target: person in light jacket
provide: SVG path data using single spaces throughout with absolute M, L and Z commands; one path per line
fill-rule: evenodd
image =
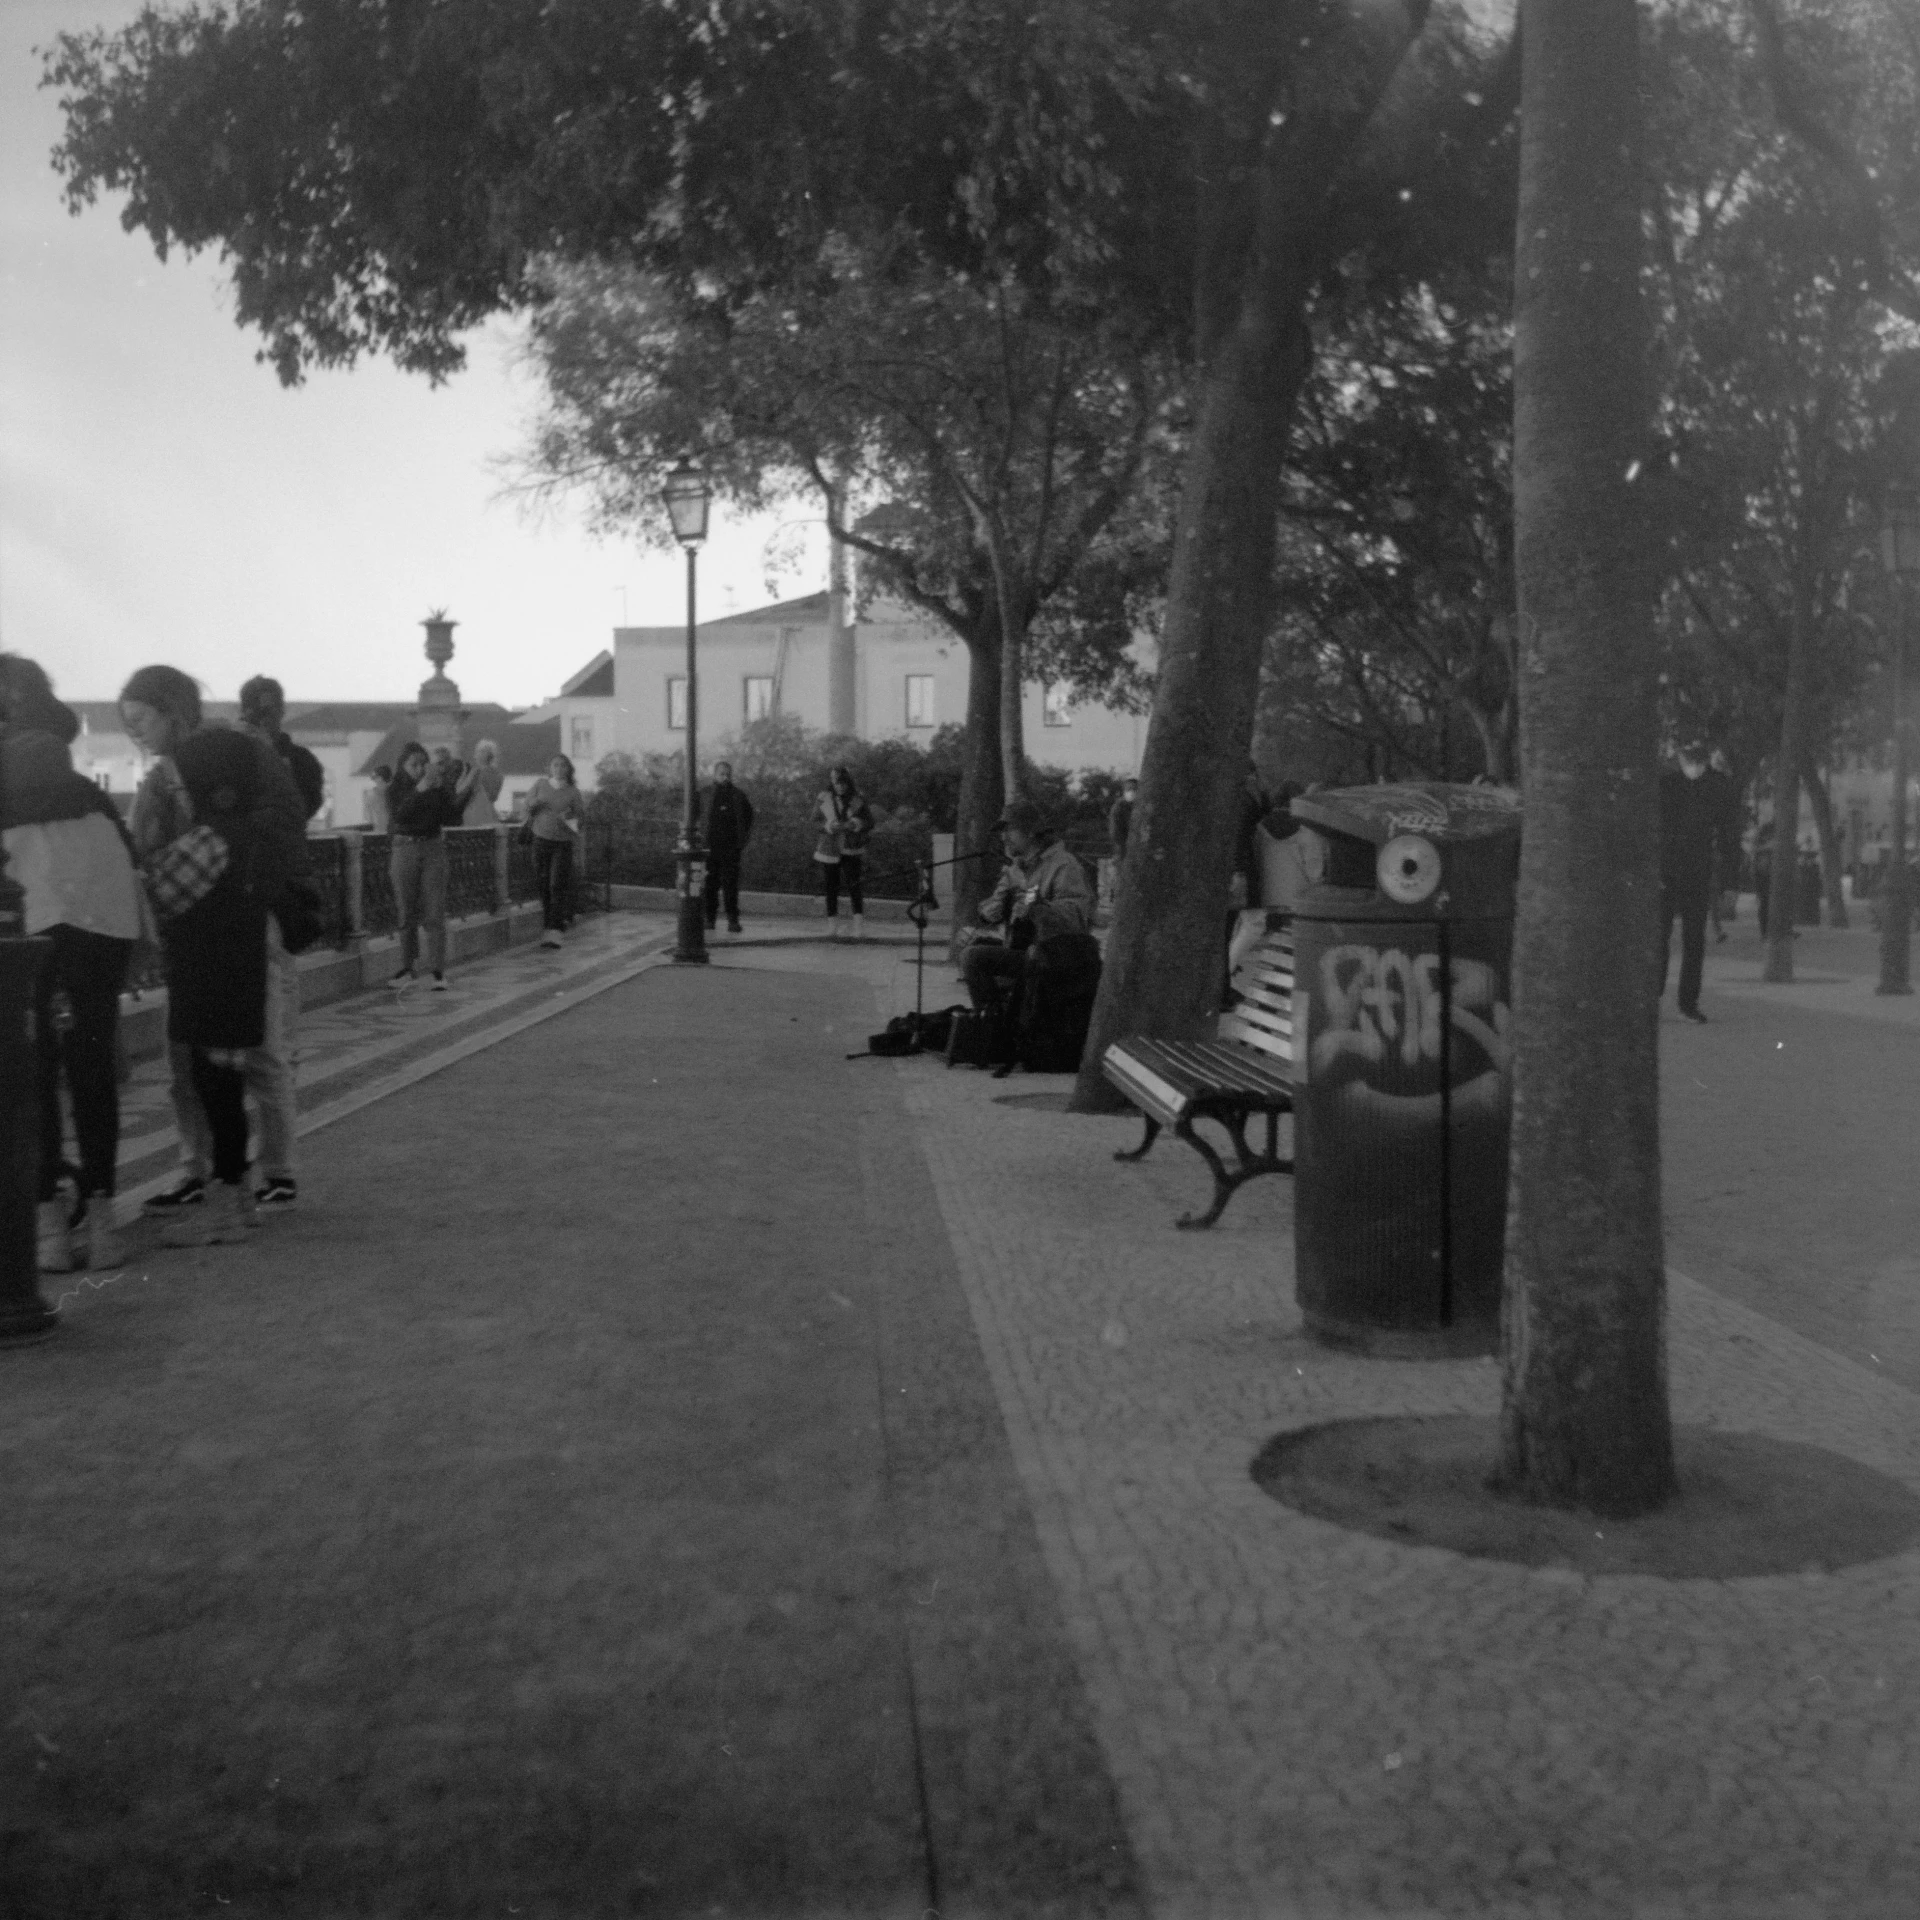
M 873 827 L 872 808 L 858 790 L 846 766 L 835 766 L 830 772 L 828 786 L 816 799 L 814 816 L 817 838 L 812 860 L 821 868 L 826 912 L 834 938 L 839 938 L 838 901 L 843 883 L 847 889 L 854 939 L 864 937 L 862 878 L 865 849 Z
M 571 919 L 572 877 L 575 848 L 583 834 L 584 802 L 577 786 L 574 765 L 566 755 L 554 755 L 547 775 L 536 781 L 528 796 L 527 819 L 531 829 L 543 916 L 542 947 L 557 948 L 563 944 L 563 934 Z

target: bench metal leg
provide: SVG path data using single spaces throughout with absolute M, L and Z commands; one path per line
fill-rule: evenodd
M 1268 1112 L 1268 1146 L 1265 1154 L 1256 1154 L 1248 1144 L 1245 1132 L 1248 1115 L 1240 1110 L 1194 1115 L 1177 1123 L 1173 1132 L 1196 1150 L 1207 1163 L 1215 1181 L 1212 1205 L 1203 1213 L 1183 1215 L 1176 1224 L 1183 1229 L 1209 1228 L 1218 1220 L 1234 1191 L 1251 1179 L 1267 1173 L 1292 1173 L 1293 1162 L 1278 1155 L 1278 1114 Z M 1219 1121 L 1235 1149 L 1238 1165 L 1230 1170 L 1214 1147 L 1193 1130 L 1192 1119 L 1202 1117 Z
M 1117 1150 L 1113 1157 L 1118 1161 L 1136 1161 L 1144 1157 L 1154 1143 L 1160 1130 L 1160 1122 L 1151 1116 L 1142 1114 L 1145 1125 L 1144 1137 L 1138 1148 L 1133 1150 Z

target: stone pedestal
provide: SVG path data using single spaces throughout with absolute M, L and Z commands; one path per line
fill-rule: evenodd
M 458 757 L 467 711 L 460 705 L 460 689 L 443 671 L 454 651 L 453 628 L 457 623 L 436 612 L 422 623 L 427 635 L 424 649 L 435 671 L 420 687 L 417 707 L 414 711 L 415 736 L 430 753 L 443 746 Z

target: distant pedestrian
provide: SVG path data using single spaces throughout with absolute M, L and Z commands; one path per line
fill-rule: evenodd
M 536 781 L 528 797 L 527 818 L 531 828 L 543 919 L 542 947 L 557 948 L 563 944 L 563 933 L 571 919 L 572 878 L 575 848 L 582 835 L 585 805 L 577 786 L 574 765 L 566 755 L 556 755 L 549 763 L 548 774 Z
M 68 742 L 80 731 L 77 717 L 55 697 L 42 669 L 24 657 L 0 654 L 0 830 L 9 874 L 23 891 L 23 933 L 48 940 L 51 950 L 38 976 L 33 1004 L 39 1113 L 37 1265 L 50 1272 L 118 1267 L 125 1257 L 112 1221 L 121 1112 L 115 1054 L 120 995 L 134 945 L 148 924 L 130 850 L 115 807 L 102 789 L 73 770 Z M 64 1136 L 60 1092 L 63 1080 L 71 1110 L 78 1162 L 72 1206 L 61 1194 Z M 66 1022 L 55 1019 L 56 997 L 65 1002 Z
M 498 763 L 498 748 L 493 740 L 483 739 L 475 744 L 473 770 L 474 782 L 463 812 L 463 824 L 469 827 L 496 824 L 499 819 L 497 804 L 504 778 Z
M 740 933 L 739 887 L 742 856 L 753 829 L 754 811 L 748 795 L 733 782 L 731 763 L 721 760 L 714 767 L 714 782 L 705 802 L 706 876 L 704 894 L 706 925 L 711 932 L 716 926 L 719 910 L 724 901 L 729 932 Z
M 847 888 L 854 939 L 864 938 L 862 878 L 864 855 L 873 824 L 872 808 L 858 790 L 849 771 L 844 765 L 831 768 L 827 788 L 815 799 L 814 820 L 817 836 L 813 859 L 822 871 L 826 916 L 832 924 L 833 937 L 839 938 L 838 901 L 842 884 Z
M 423 933 L 432 991 L 445 991 L 446 913 L 449 869 L 444 830 L 460 823 L 465 800 L 458 794 L 450 758 L 437 763 L 417 741 L 404 746 L 390 791 L 392 844 L 390 870 L 396 906 L 401 962 L 389 984 L 403 990 L 415 980 Z
M 1693 739 L 1682 745 L 1674 763 L 1661 773 L 1659 788 L 1662 906 L 1659 990 L 1664 995 L 1674 920 L 1681 924 L 1682 956 L 1677 995 L 1678 1008 L 1684 1017 L 1704 1024 L 1706 1017 L 1700 1006 L 1706 927 L 1716 877 L 1737 855 L 1737 797 L 1728 778 L 1710 768 L 1705 744 Z
M 1109 810 L 1107 822 L 1115 863 L 1124 860 L 1133 813 L 1137 802 L 1139 783 L 1138 778 L 1128 777 L 1123 781 L 1120 793 Z

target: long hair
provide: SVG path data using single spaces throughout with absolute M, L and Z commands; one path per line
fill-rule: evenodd
M 837 793 L 844 791 L 845 796 L 852 796 L 858 794 L 858 788 L 848 768 L 844 765 L 836 765 L 830 768 L 828 776 L 829 789 Z
M 565 782 L 569 785 L 577 785 L 576 772 L 574 764 L 570 758 L 564 754 L 555 754 L 552 758 L 557 761 L 565 767 Z
M 183 671 L 167 665 L 150 665 L 137 670 L 124 685 L 119 696 L 120 702 L 135 701 L 152 708 L 185 733 L 197 732 L 204 722 L 199 685 Z
M 79 731 L 77 716 L 55 696 L 50 679 L 42 667 L 29 657 L 11 653 L 0 653 L 0 724 L 15 724 L 53 734 L 63 741 L 71 741 Z

